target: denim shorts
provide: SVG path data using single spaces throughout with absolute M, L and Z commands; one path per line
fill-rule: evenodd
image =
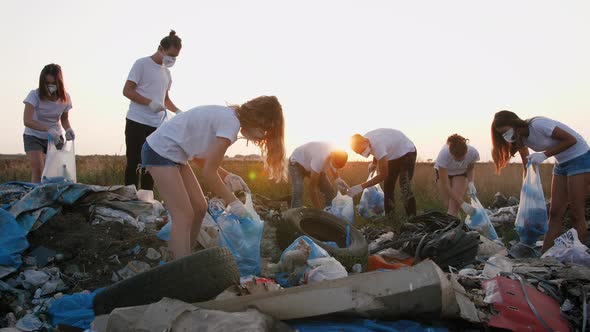
M 572 176 L 576 175 L 590 172 L 590 151 L 575 158 L 562 163 L 555 163 L 553 171 L 553 175 L 568 176 Z
M 23 134 L 24 148 L 25 152 L 36 151 L 42 151 L 43 153 L 47 153 L 48 139 L 42 139 L 32 135 Z
M 160 155 L 151 148 L 147 142 L 144 142 L 141 152 L 141 167 L 156 166 L 178 166 L 179 164 L 164 157 Z

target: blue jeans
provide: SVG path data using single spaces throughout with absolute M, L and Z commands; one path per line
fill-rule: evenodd
M 566 162 L 560 163 L 555 163 L 553 171 L 553 175 L 568 176 L 572 176 L 576 175 L 590 172 L 590 150 L 588 152 Z
M 141 155 L 141 167 L 156 166 L 178 166 L 179 164 L 160 155 L 152 149 L 146 141 L 142 146 Z
M 310 172 L 305 170 L 305 168 L 298 163 L 289 161 L 289 174 L 291 178 L 292 186 L 292 193 L 291 208 L 301 207 L 304 190 L 304 178 L 310 176 Z M 335 189 L 332 186 L 327 178 L 326 174 L 322 172 L 319 179 L 319 188 L 324 197 L 325 202 L 325 206 L 330 206 L 333 199 L 336 195 Z

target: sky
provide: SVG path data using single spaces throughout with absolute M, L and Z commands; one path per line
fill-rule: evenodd
M 62 65 L 65 83 L 73 102 L 69 120 L 76 132 L 76 154 L 125 154 L 124 133 L 125 117 L 129 102 L 122 94 L 122 89 L 133 62 L 155 51 L 161 39 L 173 28 L 182 39 L 183 47 L 172 72 L 171 98 L 183 111 L 199 105 L 241 103 L 260 95 L 276 95 L 284 107 L 287 153 L 308 141 L 327 141 L 350 151 L 350 160 L 365 160 L 348 149 L 350 135 L 384 127 L 402 130 L 417 146 L 419 160 L 434 159 L 450 134 L 457 133 L 467 137 L 485 162 L 491 158 L 490 125 L 494 113 L 503 109 L 511 110 L 521 117 L 546 116 L 568 124 L 590 141 L 590 42 L 590 2 L 529 0 L 509 1 L 393 1 L 300 0 L 296 1 L 113 1 L 33 1 L 3 0 L 0 15 L 2 79 L 0 85 L 1 114 L 0 129 L 0 154 L 24 153 L 22 138 L 24 99 L 29 91 L 36 88 L 40 71 L 48 62 Z M 256 148 L 240 140 L 228 149 L 227 155 L 258 153 Z

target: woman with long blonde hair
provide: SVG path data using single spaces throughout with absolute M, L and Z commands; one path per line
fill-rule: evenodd
M 152 134 L 148 136 L 142 150 L 142 164 L 154 178 L 156 186 L 170 213 L 173 220 L 169 246 L 176 259 L 190 254 L 192 244 L 195 240 L 208 207 L 201 186 L 188 163 L 192 159 L 200 166 L 205 183 L 212 192 L 223 199 L 229 207 L 229 211 L 239 216 L 246 216 L 247 212 L 244 206 L 226 186 L 218 173 L 226 173 L 220 166 L 226 151 L 237 139 L 238 132 L 261 149 L 269 177 L 278 181 L 286 178 L 284 138 L 284 119 L 281 105 L 275 96 L 261 96 L 238 106 L 199 106 L 182 113 L 164 123 Z

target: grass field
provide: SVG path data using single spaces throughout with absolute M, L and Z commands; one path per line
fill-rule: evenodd
M 512 164 L 499 175 L 495 175 L 493 163 L 477 163 L 475 171 L 475 182 L 478 192 L 478 196 L 484 205 L 492 204 L 494 193 L 500 192 L 507 196 L 514 195 L 518 198 L 522 182 L 522 166 L 518 164 Z M 78 182 L 106 186 L 124 183 L 125 156 L 77 156 L 77 174 Z M 223 162 L 223 167 L 232 172 L 241 176 L 248 184 L 252 191 L 266 196 L 270 198 L 276 198 L 290 195 L 290 183 L 276 183 L 268 180 L 264 172 L 262 163 L 257 161 L 248 161 L 228 160 Z M 434 180 L 433 163 L 418 163 L 415 172 L 413 187 L 417 200 L 419 210 L 441 209 L 442 205 L 438 198 L 438 193 Z M 15 181 L 30 181 L 30 169 L 25 156 L 0 156 L 0 182 Z M 351 162 L 341 171 L 341 176 L 350 185 L 358 184 L 367 178 L 367 162 Z M 544 164 L 541 168 L 542 180 L 545 191 L 545 197 L 549 199 L 552 165 Z M 304 198 L 304 203 L 310 204 L 309 196 L 306 191 Z M 198 168 L 194 170 L 200 180 Z

